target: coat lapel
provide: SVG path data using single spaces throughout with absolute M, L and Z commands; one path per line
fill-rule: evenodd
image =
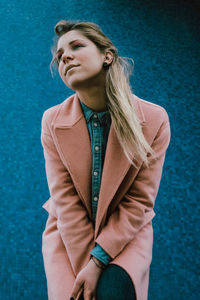
M 105 221 L 106 214 L 108 207 L 125 176 L 131 166 L 131 164 L 124 153 L 123 149 L 116 135 L 112 123 L 109 133 L 104 163 L 102 175 L 101 185 L 99 197 L 97 215 L 96 220 L 95 237 L 96 237 L 100 228 L 101 222 Z M 139 102 L 135 98 L 135 106 L 136 112 L 139 118 L 141 125 L 144 125 L 145 121 L 144 115 Z M 132 156 L 132 160 L 133 160 L 136 166 L 132 173 L 132 177 L 137 174 L 138 170 L 138 166 L 140 163 L 137 159 Z
M 58 148 L 58 151 L 67 169 L 68 169 L 76 189 L 87 210 L 90 217 L 92 218 L 90 197 L 91 193 L 91 170 L 92 162 L 90 140 L 89 134 L 84 116 L 77 95 L 72 95 L 63 102 L 53 123 L 53 127 L 55 142 Z
M 66 99 L 61 105 L 56 117 L 52 123 L 55 141 L 58 151 L 61 156 L 64 163 L 68 169 L 80 198 L 83 202 L 89 214 L 90 218 L 92 218 L 91 204 L 91 182 L 92 162 L 90 138 L 87 126 L 77 94 L 75 94 Z M 108 138 L 103 169 L 96 221 L 96 228 L 95 232 L 97 232 L 102 220 L 105 216 L 108 207 L 122 181 L 131 165 L 123 152 L 123 150 L 118 140 L 113 127 L 111 123 L 110 131 Z M 144 116 L 139 102 L 136 97 L 135 105 L 138 116 L 142 124 L 144 123 Z M 134 171 L 137 172 L 137 167 Z

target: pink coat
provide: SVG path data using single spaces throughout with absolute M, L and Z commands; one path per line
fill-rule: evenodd
M 75 278 L 79 272 L 90 260 L 90 250 L 98 243 L 113 259 L 110 263 L 117 264 L 126 270 L 130 276 L 135 287 L 137 300 L 146 300 L 148 296 L 149 273 L 152 257 L 153 235 L 152 220 L 155 215 L 153 208 L 160 182 L 165 155 L 170 139 L 170 129 L 168 115 L 162 107 L 133 96 L 136 112 L 143 128 L 143 132 L 146 139 L 158 155 L 158 159 L 153 161 L 150 167 L 146 169 L 141 160 L 134 158 L 137 166 L 133 167 L 125 156 L 114 131 L 112 124 L 109 133 L 102 177 L 95 228 L 93 228 L 90 196 L 91 188 L 91 153 L 90 140 L 87 126 L 77 94 L 74 94 L 61 103 L 46 110 L 43 115 L 42 120 L 41 140 L 44 152 L 46 172 L 50 195 L 49 199 L 43 206 L 49 214 L 42 238 L 42 250 L 47 282 L 49 300 L 69 300 Z

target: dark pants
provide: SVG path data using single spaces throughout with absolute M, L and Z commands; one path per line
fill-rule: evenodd
M 136 300 L 135 291 L 131 278 L 129 276 L 126 271 L 117 265 L 111 264 L 109 264 L 105 270 L 102 273 L 99 279 L 96 292 L 97 300 L 132 300 Z M 83 295 L 81 295 L 80 300 L 84 300 Z

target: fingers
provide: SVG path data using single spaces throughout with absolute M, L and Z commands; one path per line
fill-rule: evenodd
M 96 300 L 96 295 L 95 295 L 90 299 L 92 300 Z
M 83 283 L 80 277 L 77 277 L 74 283 L 72 291 L 70 300 L 72 300 L 72 299 L 74 300 L 78 297 L 76 296 L 80 296 L 80 294 L 82 291 L 83 290 L 82 285 Z
M 78 298 L 80 297 L 82 292 L 83 292 L 82 296 L 84 300 L 96 300 L 96 293 L 92 292 L 89 290 L 84 288 L 82 284 L 80 288 L 80 285 L 76 284 L 76 286 L 74 286 L 74 288 L 72 292 L 70 300 L 80 299 Z
M 93 298 L 93 297 L 90 291 L 84 290 L 84 300 L 92 300 Z
M 84 300 L 96 300 L 96 291 L 91 291 L 90 289 L 86 289 L 88 288 L 84 286 L 84 291 L 83 289 L 84 296 Z

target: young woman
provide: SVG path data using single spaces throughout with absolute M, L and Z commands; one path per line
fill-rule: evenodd
M 91 300 L 131 299 L 146 300 L 148 296 L 149 272 L 152 256 L 153 237 L 152 220 L 155 214 L 153 209 L 160 182 L 165 155 L 170 139 L 170 131 L 168 115 L 162 107 L 141 99 L 132 93 L 129 81 L 130 73 L 127 60 L 119 56 L 115 47 L 108 37 L 104 35 L 98 25 L 90 22 L 70 22 L 62 20 L 55 25 L 56 37 L 51 65 L 56 63 L 60 76 L 67 87 L 76 92 L 61 103 L 46 110 L 42 118 L 41 140 L 44 152 L 46 173 L 50 194 L 50 198 L 43 206 L 49 213 L 42 239 L 42 249 L 48 289 L 48 296 L 50 300 L 78 299 Z

